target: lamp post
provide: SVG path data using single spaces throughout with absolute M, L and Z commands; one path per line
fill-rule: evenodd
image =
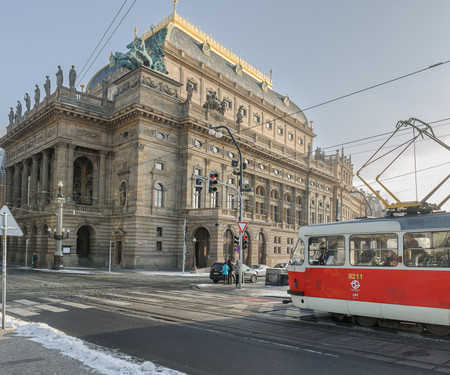
M 49 238 L 56 240 L 56 251 L 54 255 L 53 269 L 59 270 L 63 268 L 62 240 L 69 238 L 70 230 L 66 230 L 62 227 L 63 215 L 63 209 L 64 199 L 62 195 L 62 189 L 63 185 L 62 181 L 58 181 L 58 193 L 56 201 L 58 206 L 57 219 L 57 225 L 56 230 L 52 230 L 49 226 L 48 230 L 48 234 Z
M 243 212 L 242 195 L 243 191 L 251 191 L 251 188 L 247 189 L 243 187 L 243 168 L 242 155 L 241 150 L 233 135 L 228 127 L 223 125 L 215 127 L 209 124 L 209 135 L 214 136 L 218 139 L 221 139 L 223 135 L 218 129 L 225 129 L 228 133 L 236 147 L 238 151 L 239 157 L 239 210 L 239 214 L 238 221 L 241 222 L 243 217 Z M 241 268 L 238 274 L 239 276 L 239 289 L 243 288 L 242 287 L 243 274 L 242 269 L 243 256 L 242 241 L 242 234 L 243 233 L 239 232 L 239 243 L 240 247 L 239 258 L 239 266 Z
M 192 263 L 192 267 L 191 271 L 195 271 L 197 270 L 196 263 L 195 253 L 196 249 L 196 241 L 197 241 L 195 237 L 192 239 L 193 243 L 193 254 Z
M 364 193 L 358 190 L 351 190 L 350 192 L 350 196 L 355 196 L 356 193 L 358 193 L 362 195 L 363 197 L 369 212 L 369 216 L 372 216 L 372 209 Z M 366 210 L 365 211 L 366 213 Z

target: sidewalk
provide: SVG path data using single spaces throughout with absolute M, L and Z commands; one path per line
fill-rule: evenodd
M 100 373 L 84 365 L 78 360 L 62 355 L 59 351 L 45 348 L 42 344 L 34 342 L 26 338 L 20 337 L 15 335 L 13 330 L 8 329 L 5 331 L 0 330 L 0 366 L 2 375 L 14 375 L 21 374 L 25 375 L 48 374 L 83 375 L 96 374 Z

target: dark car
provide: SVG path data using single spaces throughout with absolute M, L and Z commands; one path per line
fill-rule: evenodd
M 222 268 L 224 263 L 215 263 L 211 266 L 210 273 L 210 279 L 215 283 L 217 283 L 224 280 L 224 278 L 222 274 Z M 245 264 L 241 267 L 243 267 L 244 273 L 244 282 L 249 281 L 253 283 L 257 281 L 258 277 L 258 275 L 256 271 L 251 269 L 247 266 Z M 235 282 L 235 275 L 236 274 L 232 273 L 232 281 Z M 233 265 L 233 269 L 235 269 L 236 265 L 232 264 Z
M 211 266 L 210 273 L 210 279 L 213 280 L 214 283 L 217 283 L 224 280 L 224 277 L 222 273 L 222 268 L 224 264 L 225 263 L 215 263 Z

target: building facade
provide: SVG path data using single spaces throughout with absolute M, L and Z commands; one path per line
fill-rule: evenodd
M 238 235 L 239 200 L 236 192 L 239 176 L 236 172 L 237 148 L 227 133 L 220 139 L 209 136 L 209 126 L 226 126 L 233 134 L 242 152 L 244 184 L 253 190 L 243 194 L 243 221 L 247 221 L 248 250 L 243 253 L 245 264 L 287 262 L 295 245 L 298 230 L 302 225 L 348 219 L 360 215 L 353 208 L 361 206 L 360 197 L 351 198 L 353 166 L 343 152 L 328 157 L 313 148 L 314 129 L 299 107 L 286 96 L 273 91 L 271 79 L 243 61 L 175 12 L 149 32 L 134 38 L 127 53 L 115 53 L 109 63 L 92 77 L 84 92 L 58 85 L 56 89 L 23 115 L 12 119 L 0 144 L 6 153 L 5 175 L 6 181 L 5 200 L 24 232 L 24 238 L 11 238 L 8 253 L 9 260 L 24 262 L 26 238 L 29 254 L 36 250 L 42 266 L 52 261 L 56 242 L 48 237 L 48 228 L 55 228 L 57 221 L 56 197 L 58 181 L 63 181 L 63 226 L 72 232 L 64 244 L 64 262 L 65 266 L 83 264 L 102 268 L 109 263 L 110 247 L 112 264 L 124 268 L 181 269 L 184 244 L 187 248 L 184 266 L 204 268 L 215 262 L 238 256 L 234 248 L 234 236 Z M 220 183 L 216 192 L 208 194 L 207 177 L 212 170 L 218 173 Z M 205 178 L 200 188 L 198 176 Z

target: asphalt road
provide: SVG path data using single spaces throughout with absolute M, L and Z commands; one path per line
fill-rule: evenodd
M 263 282 L 245 285 L 243 290 L 237 290 L 232 286 L 212 283 L 208 278 L 171 276 L 139 273 L 89 274 L 72 274 L 39 272 L 10 268 L 8 272 L 7 312 L 24 320 L 44 323 L 88 342 L 190 374 L 333 374 L 373 374 L 388 373 L 405 374 L 450 373 L 450 338 L 441 338 L 428 335 L 382 328 L 363 328 L 347 323 L 334 322 L 327 314 L 317 314 L 311 311 L 298 311 L 290 305 L 281 304 L 282 298 L 274 295 L 274 289 L 265 287 Z

